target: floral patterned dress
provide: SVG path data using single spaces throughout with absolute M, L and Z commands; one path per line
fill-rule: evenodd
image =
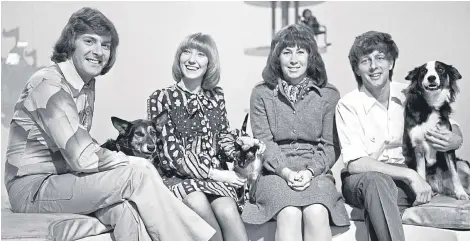
M 161 172 L 164 183 L 181 201 L 190 193 L 198 191 L 213 195 L 230 197 L 237 201 L 237 189 L 227 183 L 214 181 L 208 178 L 210 169 L 227 169 L 226 162 L 232 162 L 235 157 L 235 149 L 234 144 L 238 131 L 229 132 L 229 127 L 223 91 L 220 87 L 216 87 L 211 90 L 202 90 L 197 94 L 193 94 L 184 90 L 176 84 L 167 88 L 155 91 L 148 99 L 148 118 L 151 119 L 157 116 L 162 110 L 168 110 L 169 120 L 162 131 L 162 137 L 157 146 L 159 157 L 158 166 Z

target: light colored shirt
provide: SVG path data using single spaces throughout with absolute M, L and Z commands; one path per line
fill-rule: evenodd
M 409 85 L 397 82 L 390 82 L 390 92 L 388 109 L 378 102 L 364 86 L 349 93 L 340 99 L 336 108 L 336 123 L 344 162 L 347 163 L 351 161 L 362 157 L 369 156 L 386 163 L 404 164 L 404 157 L 402 153 L 402 139 L 404 127 L 404 110 L 405 96 L 402 91 Z
M 71 60 L 41 69 L 30 77 L 14 109 L 14 114 L 10 126 L 9 140 L 6 155 L 7 159 L 5 169 L 5 180 L 7 184 L 16 177 L 35 174 L 59 174 L 73 172 L 96 172 L 111 169 L 121 164 L 128 162 L 128 158 L 122 153 L 113 152 L 103 148 L 89 135 L 92 123 L 95 95 L 95 83 L 94 79 L 85 84 L 77 72 Z
M 401 164 L 405 164 L 405 159 L 402 152 L 402 143 L 404 128 L 404 106 L 406 98 L 404 92 L 408 84 L 397 82 L 390 82 L 390 92 L 388 109 L 378 102 L 364 86 L 349 93 L 340 99 L 336 108 L 336 121 L 343 159 L 346 164 L 353 160 L 363 157 L 368 156 L 386 163 Z M 459 125 L 451 119 L 450 121 L 452 125 Z

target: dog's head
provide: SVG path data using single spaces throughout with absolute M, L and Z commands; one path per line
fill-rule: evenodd
M 156 147 L 157 141 L 161 134 L 163 127 L 169 119 L 167 111 L 165 110 L 151 120 L 147 120 L 139 119 L 131 122 L 115 117 L 110 117 L 114 127 L 119 131 L 119 135 L 116 140 L 117 149 L 123 152 L 127 155 L 131 155 L 148 159 L 153 159 L 156 155 L 157 148 Z
M 255 160 L 255 154 L 258 149 L 257 145 L 252 147 L 247 150 L 243 150 L 241 145 L 236 142 L 235 143 L 235 147 L 238 154 L 238 158 L 235 162 L 235 166 L 243 169 L 246 168 L 251 163 Z M 240 133 L 240 136 L 249 136 L 247 132 L 247 128 L 248 118 L 249 114 L 246 114 Z
M 416 68 L 409 72 L 405 79 L 411 81 L 409 91 L 413 91 L 422 94 L 427 100 L 429 104 L 437 107 L 441 105 L 446 101 L 452 103 L 455 99 L 456 94 L 458 93 L 457 80 L 461 79 L 462 77 L 458 70 L 452 66 L 439 61 L 430 61 Z

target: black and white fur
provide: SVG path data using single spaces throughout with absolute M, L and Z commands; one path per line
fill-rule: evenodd
M 457 81 L 462 78 L 457 69 L 452 66 L 439 61 L 430 61 L 412 70 L 405 79 L 412 81 L 406 92 L 405 113 L 405 122 L 403 140 L 403 153 L 406 159 L 408 166 L 412 168 L 429 183 L 434 192 L 452 196 L 458 199 L 464 199 L 469 200 L 469 194 L 465 190 L 459 177 L 456 166 L 456 161 L 462 161 L 456 157 L 454 150 L 448 151 L 444 153 L 436 151 L 425 139 L 426 132 L 434 128 L 446 129 L 451 131 L 452 129 L 449 119 L 452 109 L 450 104 L 453 103 L 458 92 Z M 464 178 L 470 178 L 470 175 Z

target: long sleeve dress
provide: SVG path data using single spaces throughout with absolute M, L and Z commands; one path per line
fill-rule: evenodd
M 334 115 L 335 107 L 339 99 L 339 92 L 333 85 L 329 84 L 322 88 L 317 87 L 311 79 L 303 88 L 298 99 L 294 104 L 290 101 L 281 84 L 283 80 L 279 80 L 278 85 L 274 88 L 269 87 L 265 82 L 253 87 L 250 103 L 251 123 L 254 137 L 266 143 L 266 149 L 264 153 L 263 172 L 257 184 L 255 196 L 256 203 L 246 203 L 242 215 L 243 221 L 253 224 L 261 224 L 270 220 L 283 208 L 289 206 L 304 207 L 316 203 L 324 205 L 329 211 L 332 223 L 338 226 L 346 226 L 350 224 L 342 196 L 336 189 L 334 180 L 330 168 L 334 165 L 340 154 L 338 142 L 334 129 Z M 315 174 L 308 188 L 302 191 L 296 191 L 291 189 L 280 175 L 285 166 L 294 171 L 305 170 L 309 168 L 313 170 Z
M 182 201 L 188 194 L 197 191 L 212 195 L 230 197 L 237 201 L 237 189 L 225 182 L 219 182 L 209 179 L 209 173 L 211 169 L 227 169 L 226 162 L 234 161 L 234 143 L 238 130 L 230 132 L 225 103 L 223 91 L 219 86 L 209 90 L 202 90 L 197 94 L 193 94 L 184 90 L 176 84 L 167 88 L 153 92 L 148 99 L 148 119 L 153 118 L 164 110 L 168 110 L 169 120 L 162 130 L 162 137 L 157 146 L 159 157 L 158 167 L 161 172 L 164 183 Z

